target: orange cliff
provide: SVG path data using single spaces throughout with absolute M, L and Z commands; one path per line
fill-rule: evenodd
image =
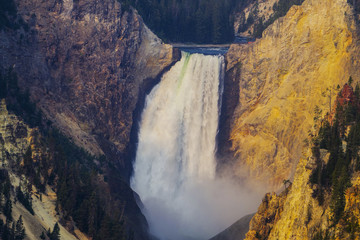
M 225 83 L 231 84 L 237 87 L 238 98 L 227 100 L 227 104 L 235 105 L 233 112 L 228 114 L 230 132 L 228 136 L 233 157 L 232 168 L 237 176 L 242 177 L 246 176 L 247 180 L 265 185 L 270 191 L 280 188 L 284 179 L 292 178 L 295 172 L 296 166 L 303 152 L 304 140 L 314 123 L 314 109 L 317 105 L 323 113 L 329 111 L 329 105 L 328 98 L 321 95 L 328 88 L 339 85 L 344 85 L 349 75 L 359 79 L 359 55 L 355 23 L 351 15 L 352 9 L 346 0 L 305 0 L 301 6 L 293 6 L 289 11 L 286 16 L 277 20 L 264 31 L 262 38 L 249 45 L 231 45 L 226 57 L 227 62 Z

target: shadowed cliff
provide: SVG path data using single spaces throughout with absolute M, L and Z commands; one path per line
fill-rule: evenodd
M 4 17 L 9 21 L 0 28 L 0 64 L 2 73 L 11 66 L 17 75 L 19 86 L 22 91 L 29 90 L 30 98 L 42 112 L 44 121 L 57 128 L 77 145 L 93 155 L 99 157 L 104 155 L 105 162 L 101 166 L 108 181 L 109 191 L 104 193 L 110 204 L 103 206 L 111 213 L 110 207 L 115 207 L 120 204 L 125 204 L 125 213 L 129 220 L 129 225 L 135 230 L 135 239 L 146 239 L 146 222 L 135 202 L 135 197 L 127 182 L 132 171 L 131 151 L 135 144 L 130 145 L 131 130 L 137 123 L 139 117 L 137 105 L 141 106 L 145 94 L 158 80 L 160 75 L 179 58 L 179 54 L 169 45 L 163 44 L 145 25 L 134 9 L 124 11 L 117 1 L 78 0 L 50 1 L 25 0 L 27 1 L 16 1 L 12 12 L 5 12 Z

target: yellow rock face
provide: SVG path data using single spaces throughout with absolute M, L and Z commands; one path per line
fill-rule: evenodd
M 323 210 L 323 208 L 319 206 L 318 201 L 311 196 L 313 191 L 308 183 L 311 170 L 306 168 L 308 158 L 304 158 L 299 161 L 292 187 L 284 204 L 280 220 L 277 221 L 270 234 L 268 239 L 311 239 L 311 236 L 319 229 L 326 229 L 329 225 L 328 221 L 329 217 L 329 210 Z M 320 226 L 324 225 L 324 227 Z
M 290 188 L 286 188 L 288 189 L 278 196 L 277 194 L 273 193 L 272 194 L 268 193 L 265 196 L 260 206 L 259 207 L 257 212 L 252 219 L 249 226 L 249 231 L 246 235 L 246 240 L 263 239 L 268 236 L 274 226 L 280 218 L 283 210 L 283 206 L 285 201 L 287 197 L 287 192 Z
M 359 239 L 360 235 L 356 229 L 352 238 L 349 229 L 350 224 L 359 224 L 360 214 L 360 196 L 359 173 L 355 174 L 352 180 L 352 187 L 348 188 L 345 193 L 345 198 L 344 219 L 341 219 L 335 228 L 329 228 L 333 225 L 331 221 L 332 215 L 330 204 L 330 197 L 327 193 L 323 206 L 319 206 L 318 201 L 312 197 L 313 191 L 309 182 L 309 178 L 311 170 L 308 166 L 310 156 L 310 150 L 309 148 L 308 156 L 300 159 L 295 175 L 294 182 L 282 208 L 280 219 L 273 224 L 271 231 L 268 235 L 268 239 L 278 240 L 297 239 L 314 239 L 315 235 L 321 231 L 324 234 L 328 229 L 332 240 L 333 239 Z M 269 223 L 264 227 L 265 224 L 254 227 L 260 227 L 264 228 L 269 227 Z M 247 236 L 251 238 L 252 234 L 250 231 Z M 260 214 L 260 208 L 255 216 Z
M 236 77 L 239 84 L 239 102 L 235 111 L 231 133 L 232 149 L 235 153 L 236 163 L 236 174 L 241 175 L 248 174 L 249 178 L 265 184 L 271 189 L 278 189 L 282 184 L 283 179 L 287 179 L 294 175 L 296 165 L 299 161 L 306 137 L 314 122 L 314 109 L 316 105 L 325 112 L 329 111 L 331 93 L 331 102 L 335 99 L 336 90 L 329 91 L 326 89 L 335 89 L 338 84 L 342 86 L 348 79 L 350 75 L 357 81 L 359 79 L 354 70 L 358 64 L 355 45 L 354 26 L 351 14 L 351 9 L 346 0 L 306 0 L 302 6 L 293 6 L 285 17 L 278 20 L 263 33 L 263 38 L 247 45 L 232 45 L 227 55 L 227 72 L 234 71 L 241 72 Z

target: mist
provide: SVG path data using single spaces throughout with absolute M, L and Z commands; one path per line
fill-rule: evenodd
M 233 180 L 230 175 L 223 174 L 221 178 L 217 176 L 216 171 L 217 166 L 215 157 L 216 145 L 216 136 L 218 129 L 219 111 L 224 73 L 224 56 L 205 56 L 201 54 L 193 54 L 183 53 L 181 60 L 174 65 L 163 77 L 161 81 L 147 96 L 139 130 L 139 139 L 131 186 L 139 195 L 144 206 L 143 212 L 149 224 L 151 233 L 162 240 L 199 239 L 207 239 L 221 231 L 243 216 L 256 211 L 262 196 L 252 189 L 252 191 Z
M 158 198 L 150 198 L 143 201 L 146 207 L 143 211 L 150 225 L 150 232 L 161 239 L 177 240 L 190 239 L 208 239 L 227 228 L 236 221 L 247 214 L 254 213 L 260 204 L 263 193 L 262 191 L 252 191 L 240 185 L 229 179 L 208 179 L 208 181 L 199 182 L 195 181 L 190 184 L 186 184 L 186 187 L 179 192 L 179 197 L 173 202 L 164 201 Z

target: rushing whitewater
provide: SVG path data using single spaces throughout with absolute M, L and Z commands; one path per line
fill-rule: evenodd
M 220 231 L 247 212 L 240 209 L 241 194 L 238 189 L 234 190 L 231 183 L 215 178 L 216 164 L 215 156 L 216 144 L 215 138 L 217 133 L 224 64 L 223 56 L 206 56 L 199 54 L 182 53 L 182 59 L 172 67 L 170 71 L 165 74 L 160 83 L 151 92 L 147 97 L 139 131 L 139 139 L 131 186 L 140 196 L 145 208 L 144 213 L 149 223 L 152 233 L 161 239 L 206 239 Z

